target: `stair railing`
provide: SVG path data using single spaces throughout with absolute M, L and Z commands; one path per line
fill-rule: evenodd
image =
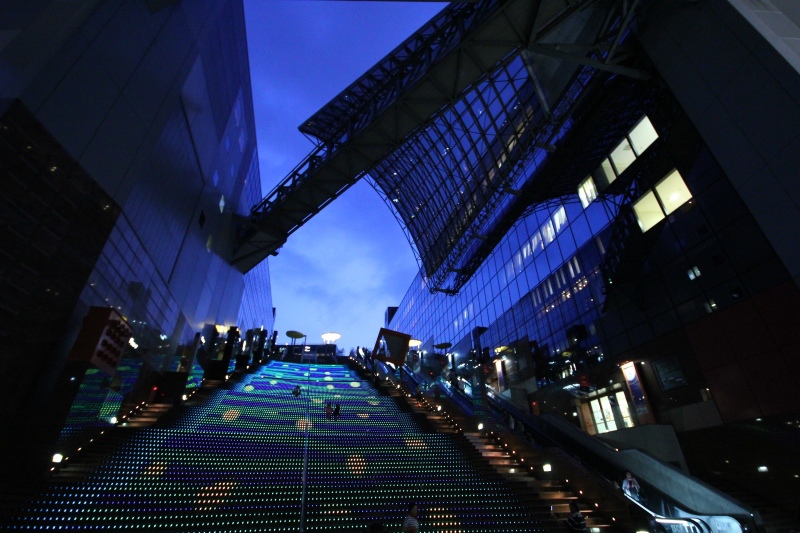
M 586 433 L 570 423 L 556 416 L 548 414 L 537 416 L 524 412 L 511 402 L 495 393 L 489 393 L 489 405 L 501 421 L 505 415 L 514 416 L 517 427 L 522 427 L 525 434 L 559 448 L 579 461 L 584 468 L 607 479 L 614 479 L 626 471 L 631 471 L 645 490 L 647 498 L 644 502 L 628 499 L 651 515 L 652 519 L 669 532 L 743 533 L 764 531 L 763 522 L 757 510 L 747 507 L 729 496 L 693 477 L 639 449 L 618 450 Z

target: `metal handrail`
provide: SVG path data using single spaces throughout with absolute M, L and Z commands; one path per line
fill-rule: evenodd
M 662 526 L 693 523 L 701 532 L 722 533 L 731 533 L 763 530 L 761 518 L 756 510 L 748 508 L 727 495 L 684 473 L 673 466 L 637 449 L 619 450 L 585 433 L 571 424 L 551 415 L 535 416 L 524 412 L 508 400 L 496 394 L 489 394 L 489 403 L 496 410 L 510 414 L 529 432 L 534 433 L 579 460 L 584 468 L 606 479 L 614 479 L 614 474 L 630 470 L 646 490 L 647 500 L 646 505 L 632 498 L 627 498 L 646 511 Z M 651 483 L 641 478 L 664 480 L 666 474 L 675 482 L 680 482 L 681 491 L 671 491 L 662 484 Z M 706 513 L 694 508 L 699 503 L 714 506 L 713 512 Z M 695 529 L 673 529 L 669 531 L 695 531 Z M 592 465 L 586 463 L 589 458 Z

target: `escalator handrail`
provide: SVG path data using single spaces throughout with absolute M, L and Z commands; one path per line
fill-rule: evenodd
M 537 416 L 523 412 L 514 404 L 496 394 L 489 394 L 488 398 L 493 407 L 512 414 L 517 420 L 569 454 L 573 453 L 576 448 L 581 449 L 581 456 L 590 455 L 594 462 L 599 462 L 608 468 L 620 472 L 631 471 L 638 480 L 650 491 L 692 515 L 702 516 L 727 516 L 749 525 L 751 529 L 758 530 L 761 519 L 757 511 L 744 506 L 739 502 L 703 482 L 685 474 L 674 466 L 638 449 L 619 450 L 587 434 L 573 425 L 553 415 L 548 414 Z M 695 510 L 700 505 L 704 508 L 711 506 L 712 512 L 699 512 Z M 673 486 L 665 486 L 664 479 L 673 479 Z M 590 468 L 595 474 L 608 478 L 594 468 Z

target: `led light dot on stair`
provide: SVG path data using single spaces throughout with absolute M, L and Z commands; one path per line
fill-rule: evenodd
M 376 518 L 399 526 L 405 513 L 404 501 L 419 501 L 424 523 L 436 532 L 489 533 L 501 520 L 504 532 L 550 531 L 552 519 L 531 514 L 500 480 L 486 478 L 453 442 L 456 424 L 447 413 L 426 402 L 421 409 L 395 386 L 382 388 L 392 396 L 378 396 L 368 381 L 359 381 L 350 370 L 339 366 L 322 367 L 316 373 L 307 366 L 272 363 L 260 368 L 258 373 L 243 376 L 233 388 L 205 392 L 212 400 L 182 407 L 181 420 L 170 427 L 116 428 L 93 445 L 90 453 L 105 443 L 114 451 L 95 466 L 95 472 L 82 485 L 64 479 L 37 503 L 28 504 L 29 519 L 15 521 L 13 530 L 55 530 L 67 524 L 76 531 L 129 530 L 200 531 L 232 533 L 299 530 L 300 503 L 303 492 L 304 453 L 307 466 L 306 532 L 359 531 Z M 337 422 L 327 422 L 321 403 L 340 397 L 343 417 Z M 438 428 L 452 435 L 420 430 L 416 418 L 427 417 Z M 290 391 L 297 382 L 304 383 L 302 397 L 293 399 Z M 396 402 L 412 408 L 417 414 L 397 409 Z M 240 415 L 227 421 L 225 414 L 236 410 Z M 334 380 L 339 394 L 329 394 Z M 109 502 L 98 510 L 96 502 Z M 71 465 L 58 476 L 68 475 Z M 137 410 L 131 424 L 141 416 Z M 278 380 L 276 369 L 285 375 Z M 505 472 L 517 471 L 505 465 Z
M 231 421 L 237 419 L 240 415 L 240 411 L 237 409 L 229 409 L 223 414 L 222 418 L 225 420 Z

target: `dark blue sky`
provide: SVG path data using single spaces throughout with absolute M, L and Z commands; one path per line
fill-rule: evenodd
M 261 174 L 264 192 L 268 192 L 312 150 L 312 143 L 297 131 L 297 127 L 437 13 L 446 5 L 436 2 L 245 0 L 247 27 Z M 308 343 L 322 343 L 320 335 L 331 330 L 342 334 L 339 347 L 372 346 L 382 324 L 386 307 L 399 304 L 417 271 L 417 265 L 405 236 L 386 205 L 367 183 L 362 180 L 291 236 L 277 257 L 269 259 L 279 344 L 291 341 L 285 337 L 286 330 L 298 330 L 308 335 Z

